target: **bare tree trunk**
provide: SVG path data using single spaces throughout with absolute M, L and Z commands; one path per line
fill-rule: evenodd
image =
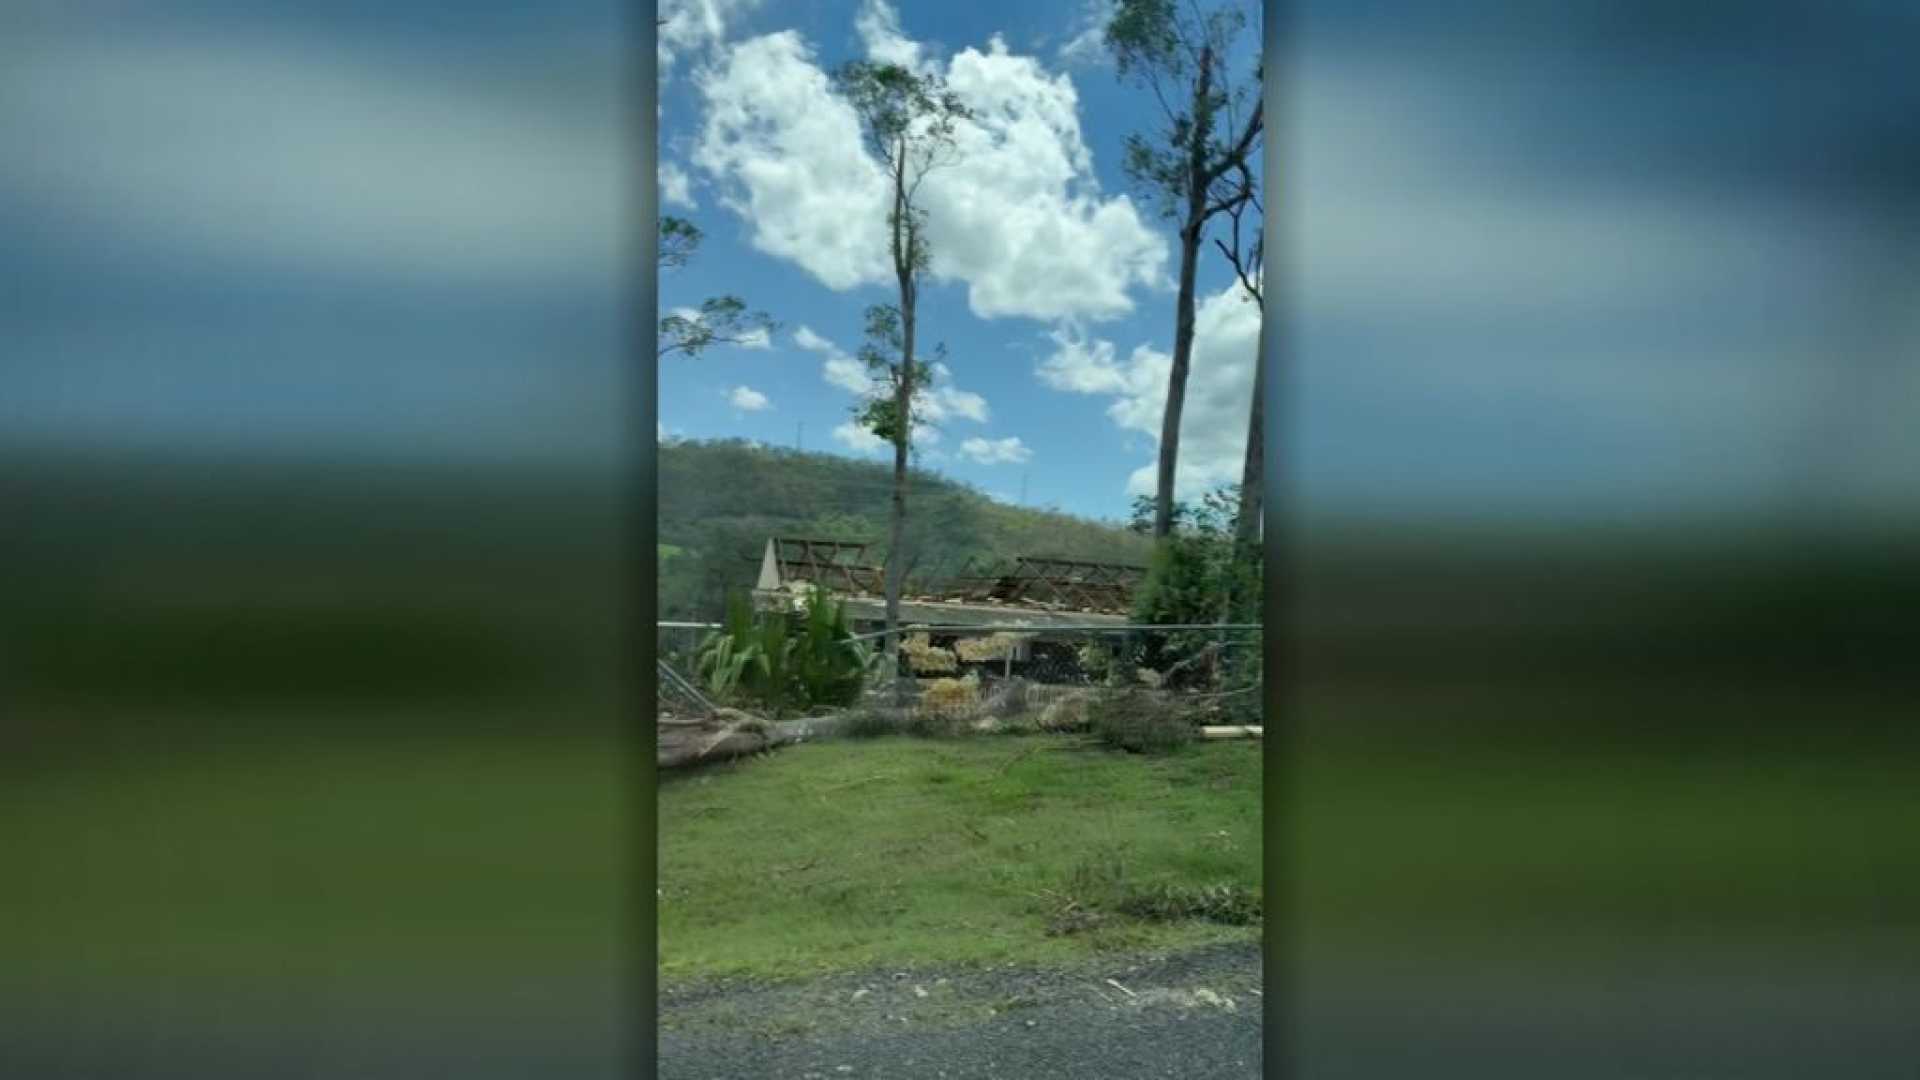
M 1181 259 L 1176 311 L 1176 331 L 1160 440 L 1153 536 L 1162 540 L 1171 533 L 1180 430 L 1195 327 L 1195 282 L 1198 252 L 1206 220 L 1207 158 L 1212 126 L 1207 100 L 1211 90 L 1211 46 L 1203 48 L 1193 101 L 1195 124 L 1189 150 L 1186 218 L 1180 233 Z
M 1161 539 L 1171 534 L 1176 472 L 1185 390 L 1190 368 L 1195 316 L 1195 276 L 1199 230 L 1191 226 L 1181 232 L 1182 248 L 1174 350 L 1170 370 L 1159 450 L 1153 537 Z
M 1264 385 L 1266 370 L 1265 346 L 1267 335 L 1264 311 L 1259 332 L 1255 375 L 1241 485 L 1236 538 L 1242 558 L 1252 557 L 1258 549 L 1264 500 Z
M 908 482 L 909 442 L 903 418 L 894 442 L 894 470 L 890 509 L 889 542 L 884 575 L 885 612 L 889 671 L 898 681 L 899 667 L 901 606 L 906 560 L 904 540 L 907 516 L 906 499 Z M 906 418 L 911 402 L 911 375 L 903 375 L 896 390 L 895 402 L 899 417 Z M 910 315 L 903 320 L 907 342 L 911 342 L 912 320 Z M 896 686 L 897 693 L 904 693 L 904 686 Z
M 888 629 L 896 629 L 900 619 L 900 608 L 905 572 L 904 538 L 906 521 L 906 498 L 908 478 L 909 446 L 903 438 L 894 442 L 894 468 L 890 510 L 889 545 L 884 574 L 885 611 Z
M 892 249 L 900 300 L 902 351 L 899 376 L 895 381 L 894 475 L 891 496 L 888 549 L 884 569 L 884 596 L 889 672 L 896 682 L 896 696 L 905 694 L 899 676 L 900 609 L 905 567 L 904 543 L 913 386 L 913 361 L 915 326 L 914 226 L 906 195 L 905 163 L 907 152 L 903 142 L 897 150 L 895 161 Z
M 1264 500 L 1264 401 L 1266 322 L 1263 309 L 1258 342 L 1247 438 L 1239 496 L 1233 552 L 1236 568 L 1243 567 L 1262 557 L 1260 549 L 1261 523 Z M 1247 597 L 1227 596 L 1221 614 L 1221 621 L 1232 621 L 1236 608 L 1243 611 Z

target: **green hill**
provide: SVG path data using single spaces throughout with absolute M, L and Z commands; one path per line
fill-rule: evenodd
M 891 465 L 754 445 L 734 440 L 662 444 L 659 455 L 660 618 L 698 620 L 717 618 L 728 589 L 751 587 L 766 540 L 774 535 L 870 542 L 873 562 L 884 557 L 891 483 Z M 966 485 L 934 473 L 916 470 L 910 482 L 908 546 L 911 578 L 922 581 L 992 570 L 1020 554 L 1145 564 L 1148 541 L 1117 523 L 1092 521 L 1060 513 L 1005 505 Z

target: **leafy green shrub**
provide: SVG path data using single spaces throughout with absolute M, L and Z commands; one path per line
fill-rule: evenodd
M 1091 710 L 1092 732 L 1108 746 L 1134 753 L 1169 753 L 1187 745 L 1197 738 L 1195 726 L 1183 710 L 1177 709 L 1162 695 L 1139 692 L 1119 692 L 1105 695 Z
M 1100 634 L 1076 649 L 1075 658 L 1081 669 L 1094 684 L 1117 688 L 1131 687 L 1139 683 L 1140 662 L 1146 651 L 1147 644 L 1143 635 L 1127 634 Z
M 819 591 L 810 595 L 799 626 L 794 627 L 787 612 L 755 613 L 744 594 L 732 595 L 724 627 L 708 636 L 697 654 L 696 673 L 705 690 L 720 700 L 755 702 L 777 716 L 797 709 L 849 705 L 858 700 L 866 675 L 873 663 L 873 653 L 851 637 L 843 605 L 830 605 Z
M 847 706 L 857 701 L 876 655 L 862 643 L 854 641 L 846 616 L 844 603 L 830 605 L 822 592 L 816 590 L 808 596 L 801 635 L 795 640 L 792 669 L 799 686 L 801 700 L 810 705 Z
M 1155 547 L 1145 579 L 1136 591 L 1132 620 L 1142 625 L 1188 625 L 1221 623 L 1259 623 L 1262 616 L 1262 560 L 1257 551 L 1244 551 L 1237 546 L 1233 528 L 1239 512 L 1238 492 L 1229 486 L 1207 493 L 1198 508 L 1176 503 L 1173 532 Z M 1136 656 L 1139 664 L 1165 674 L 1164 685 L 1173 688 L 1221 687 L 1231 689 L 1257 679 L 1259 648 L 1224 648 L 1218 633 L 1201 630 L 1146 636 Z M 1151 499 L 1136 502 L 1134 529 L 1146 530 L 1151 520 Z

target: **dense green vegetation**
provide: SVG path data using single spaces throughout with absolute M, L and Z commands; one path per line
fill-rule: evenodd
M 1263 563 L 1258 550 L 1241 544 L 1236 537 L 1240 501 L 1234 489 L 1225 487 L 1206 493 L 1198 505 L 1175 502 L 1170 533 L 1154 548 L 1146 577 L 1135 594 L 1131 619 L 1141 625 L 1181 625 L 1264 622 Z M 1200 632 L 1173 632 L 1142 639 L 1132 662 L 1162 673 L 1166 686 L 1233 691 L 1229 704 L 1238 723 L 1260 723 L 1261 702 L 1254 692 L 1262 679 L 1263 661 L 1259 648 L 1226 648 L 1217 635 Z M 1149 532 L 1157 506 L 1151 498 L 1136 500 L 1133 528 L 1137 532 Z
M 866 645 L 852 640 L 843 603 L 831 601 L 818 590 L 809 593 L 803 613 L 754 612 L 744 592 L 731 595 L 724 628 L 711 632 L 702 643 L 696 661 L 697 674 L 706 691 L 721 702 L 757 705 L 777 717 L 790 711 L 822 706 L 846 706 L 856 701 L 873 658 Z
M 798 536 L 869 542 L 873 566 L 884 556 L 890 472 L 886 464 L 753 445 L 738 440 L 663 444 L 658 455 L 660 571 L 659 616 L 664 619 L 719 621 L 729 589 L 751 587 L 766 540 L 772 536 Z M 963 484 L 937 474 L 915 470 L 911 488 L 912 511 L 907 530 L 910 583 L 989 571 L 1021 554 L 1146 564 L 1152 545 L 1117 522 L 1097 522 L 1050 511 L 1006 506 Z

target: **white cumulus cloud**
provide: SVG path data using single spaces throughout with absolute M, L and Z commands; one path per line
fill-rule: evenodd
M 746 412 L 764 411 L 771 408 L 771 403 L 765 394 L 746 386 L 742 385 L 733 388 L 727 395 L 729 403 L 736 409 Z
M 1236 285 L 1203 299 L 1197 307 L 1193 351 L 1181 421 L 1180 453 L 1176 473 L 1176 495 L 1190 499 L 1215 486 L 1239 482 L 1243 464 L 1261 312 Z M 1118 360 L 1113 342 L 1091 338 L 1069 323 L 1048 333 L 1056 349 L 1039 364 L 1036 374 L 1045 385 L 1061 391 L 1109 397 L 1108 416 L 1124 431 L 1142 434 L 1156 454 L 1164 413 L 1170 355 L 1146 345 L 1137 346 L 1125 360 Z M 1129 475 L 1128 494 L 1152 494 L 1156 480 L 1158 463 L 1150 461 Z
M 1025 446 L 1019 437 L 1011 436 L 995 440 L 978 437 L 967 438 L 961 445 L 960 452 L 977 463 L 988 465 L 1007 463 L 1017 464 L 1029 461 L 1032 456 L 1031 449 Z
M 832 342 L 815 332 L 808 326 L 803 324 L 795 330 L 793 336 L 796 344 L 805 349 L 816 351 L 830 350 L 835 348 Z
M 849 420 L 835 427 L 832 432 L 833 438 L 854 451 L 861 453 L 874 453 L 887 448 L 889 444 L 865 428 Z
M 664 21 L 657 30 L 657 50 L 659 78 L 663 84 L 667 81 L 678 59 L 684 56 L 697 57 L 716 47 L 726 38 L 730 24 L 736 23 L 759 6 L 761 0 L 661 0 L 658 17 Z
M 1058 49 L 1058 57 L 1061 63 L 1067 65 L 1087 64 L 1092 65 L 1102 62 L 1107 56 L 1104 35 L 1116 7 L 1115 0 L 1087 0 L 1075 25 L 1073 36 Z
M 844 354 L 839 354 L 825 358 L 822 370 L 823 378 L 830 384 L 858 395 L 868 394 L 874 388 L 874 381 L 860 362 Z
M 1014 55 L 997 35 L 983 50 L 968 47 L 940 66 L 949 83 L 975 113 L 955 131 L 960 161 L 929 174 L 922 189 L 935 278 L 966 283 L 971 310 L 980 317 L 1113 318 L 1131 311 L 1134 286 L 1164 287 L 1167 247 L 1124 193 L 1107 198 L 1100 192 L 1079 124 L 1077 94 L 1068 75 L 1050 74 L 1037 58 Z M 864 151 L 858 119 L 796 31 L 785 31 L 741 41 L 698 78 L 707 113 L 691 161 L 717 182 L 720 201 L 750 224 L 750 240 L 760 251 L 793 262 L 836 291 L 891 281 L 886 234 L 887 179 Z M 883 4 L 868 2 L 858 21 L 870 56 L 878 60 L 919 58 L 918 47 L 899 34 L 897 17 Z
M 961 389 L 954 383 L 951 369 L 942 362 L 931 364 L 934 384 L 916 391 L 914 410 L 922 424 L 916 428 L 914 438 L 917 443 L 931 445 L 939 440 L 939 433 L 929 426 L 960 419 L 985 424 L 990 418 L 990 408 L 985 398 L 976 392 Z M 796 345 L 823 356 L 822 377 L 826 382 L 857 396 L 870 396 L 882 387 L 861 361 L 807 326 L 803 325 L 795 330 L 793 337 Z
M 869 58 L 877 62 L 896 64 L 914 71 L 926 71 L 922 47 L 909 39 L 902 32 L 897 12 L 883 0 L 865 0 L 855 20 L 855 27 L 867 51 Z
M 933 386 L 923 388 L 916 393 L 915 411 L 918 416 L 930 423 L 943 423 L 955 418 L 984 423 L 990 419 L 990 411 L 986 400 L 978 393 L 961 390 L 954 384 L 951 369 L 943 363 L 937 362 L 931 365 Z
M 718 199 L 750 224 L 750 243 L 767 254 L 796 263 L 831 289 L 842 290 L 886 280 L 885 181 L 879 169 L 862 151 L 859 123 L 850 105 L 832 93 L 830 81 L 797 33 L 790 30 L 746 40 L 728 51 L 724 61 L 698 78 L 706 106 L 705 122 L 690 157 L 694 165 L 721 182 Z
M 916 411 L 928 422 L 939 423 L 956 417 L 984 424 L 991 417 L 985 400 L 979 393 L 959 390 L 950 386 L 938 386 L 929 391 L 920 391 Z
M 692 195 L 692 178 L 687 172 L 672 162 L 663 161 L 659 167 L 658 174 L 659 194 L 663 203 L 696 210 L 698 206 Z
M 804 324 L 795 330 L 793 337 L 797 346 L 823 356 L 822 376 L 826 382 L 856 395 L 863 395 L 869 393 L 874 383 L 863 363 Z

